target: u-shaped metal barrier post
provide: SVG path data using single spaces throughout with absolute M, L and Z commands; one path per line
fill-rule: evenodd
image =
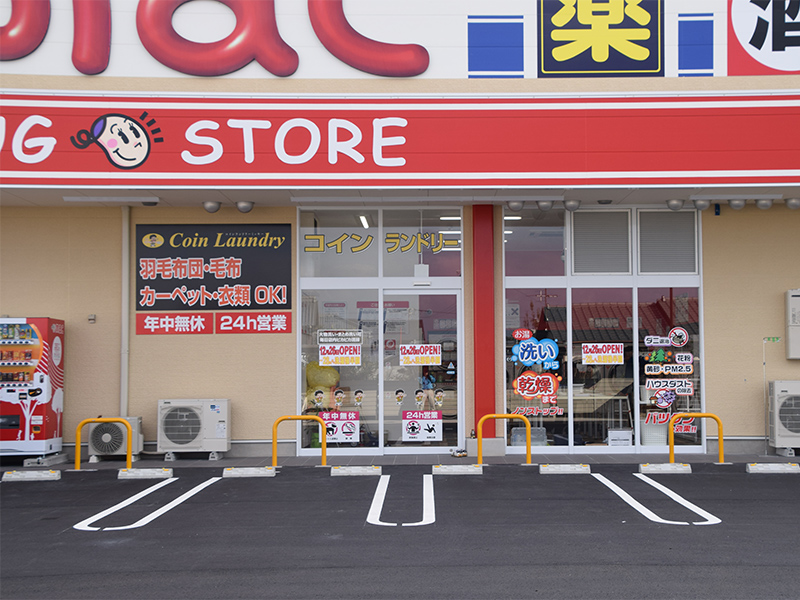
M 682 418 L 713 418 L 717 423 L 718 427 L 719 449 L 719 463 L 724 463 L 724 451 L 723 428 L 722 422 L 718 416 L 710 413 L 675 413 L 670 419 L 668 427 L 669 455 L 669 463 L 674 463 L 674 424 L 677 419 Z
M 81 442 L 81 431 L 83 426 L 88 423 L 92 423 L 115 422 L 124 424 L 128 430 L 127 440 L 126 469 L 132 469 L 132 428 L 129 422 L 125 419 L 116 417 L 108 418 L 101 418 L 91 418 L 85 419 L 79 423 L 76 429 L 75 444 L 75 471 L 80 470 Z
M 321 466 L 326 466 L 326 450 L 327 452 L 326 427 L 325 422 L 319 416 L 311 415 L 286 415 L 278 418 L 273 425 L 272 440 L 272 466 L 277 467 L 277 428 L 280 423 L 287 420 L 310 420 L 319 422 L 322 428 L 323 435 L 320 436 L 321 444 Z
M 483 441 L 482 429 L 484 422 L 489 419 L 519 419 L 524 421 L 526 429 L 526 464 L 531 464 L 531 426 L 529 421 L 526 417 L 516 414 L 487 414 L 480 418 L 477 427 L 477 442 L 478 464 L 482 464 L 482 439 Z

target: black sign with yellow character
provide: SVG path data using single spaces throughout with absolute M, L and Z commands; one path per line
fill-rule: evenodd
M 664 46 L 663 0 L 539 0 L 538 22 L 539 30 L 539 52 L 538 77 L 593 77 L 664 76 L 663 50 Z

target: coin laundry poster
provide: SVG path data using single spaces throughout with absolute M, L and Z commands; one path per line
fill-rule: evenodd
M 276 308 L 291 309 L 291 228 L 289 224 L 225 224 L 221 225 L 137 225 L 137 310 L 210 310 L 222 308 L 233 308 L 237 310 Z

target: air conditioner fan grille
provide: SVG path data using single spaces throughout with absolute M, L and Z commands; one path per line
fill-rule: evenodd
M 200 417 L 195 409 L 184 407 L 174 407 L 165 412 L 162 419 L 162 430 L 167 439 L 171 442 L 178 445 L 183 445 L 190 444 L 197 439 L 201 432 L 202 426 Z
M 122 431 L 121 426 L 115 423 L 99 423 L 92 428 L 90 439 L 91 445 L 99 452 L 103 454 L 112 454 L 118 451 L 122 447 L 124 440 L 124 435 Z
M 780 403 L 780 407 L 778 413 L 778 417 L 781 424 L 789 431 L 793 433 L 800 433 L 800 396 L 792 395 L 784 398 Z

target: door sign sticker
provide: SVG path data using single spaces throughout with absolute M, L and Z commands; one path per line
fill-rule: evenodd
M 402 441 L 406 442 L 425 441 L 442 441 L 442 411 L 402 411 Z
M 555 370 L 559 368 L 559 363 L 556 359 L 559 353 L 559 348 L 555 340 L 549 339 L 538 340 L 532 337 L 524 338 L 517 338 L 517 332 L 514 332 L 515 338 L 521 340 L 519 343 L 514 345 L 511 350 L 512 354 L 511 359 L 514 363 L 519 362 L 529 367 L 535 364 L 541 364 L 544 370 Z M 523 335 L 530 332 L 526 330 L 517 330 Z
M 324 411 L 319 413 L 320 418 L 322 418 L 326 426 L 326 441 L 329 443 L 347 443 L 359 441 L 359 417 L 360 413 L 356 411 Z
M 513 381 L 512 385 L 515 392 L 527 400 L 532 400 L 538 398 L 544 403 L 556 404 L 559 384 L 562 378 L 551 373 L 546 373 L 538 374 L 532 371 L 525 371 Z
M 591 343 L 589 344 L 582 344 L 582 364 L 586 365 L 603 364 L 624 364 L 624 345 L 620 343 L 597 344 Z
M 646 390 L 671 390 L 680 396 L 690 396 L 694 394 L 693 382 L 687 379 L 648 379 L 646 382 Z
M 412 345 L 400 345 L 400 360 L 399 364 L 402 366 L 425 365 L 441 365 L 441 360 L 442 350 L 440 344 L 416 344 Z
M 668 336 L 670 340 L 671 346 L 681 347 L 686 345 L 689 340 L 689 336 L 687 331 L 683 328 L 679 327 L 675 327 L 670 331 Z

